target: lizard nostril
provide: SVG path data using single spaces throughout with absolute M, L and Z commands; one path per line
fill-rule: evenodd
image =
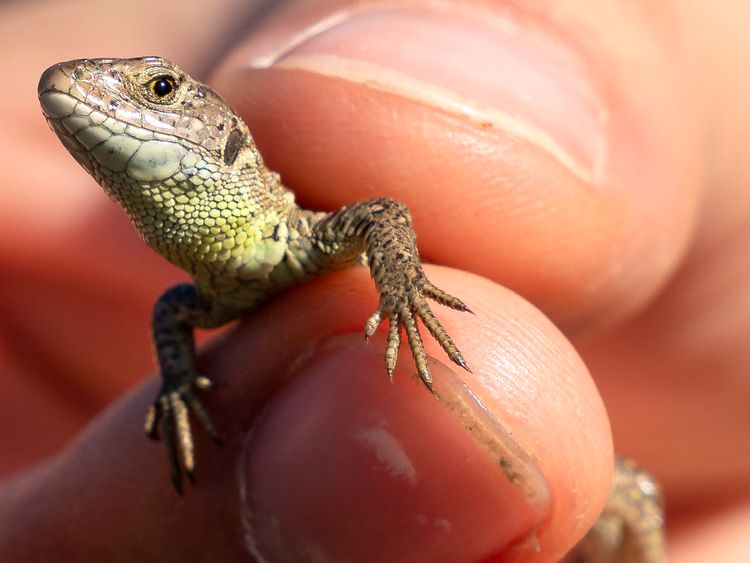
M 60 78 L 65 77 L 60 67 L 60 64 L 55 64 L 46 69 L 41 76 L 38 85 L 38 94 L 40 95 L 49 90 L 54 89 Z
M 53 65 L 46 69 L 42 74 L 39 80 L 37 89 L 40 103 L 47 119 L 57 119 L 64 118 L 72 113 L 78 100 L 70 95 L 72 83 L 75 79 L 76 71 L 82 67 L 83 60 L 72 60 Z
M 63 62 L 52 65 L 44 71 L 39 79 L 37 91 L 39 96 L 48 91 L 69 91 L 71 80 L 76 78 L 75 73 L 81 66 L 82 60 L 70 60 L 72 61 Z

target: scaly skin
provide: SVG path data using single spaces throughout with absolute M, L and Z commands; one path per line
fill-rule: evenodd
M 191 274 L 194 284 L 179 284 L 165 292 L 155 304 L 152 322 L 154 340 L 163 384 L 146 417 L 146 432 L 155 439 L 162 427 L 174 485 L 181 493 L 183 471 L 192 480 L 194 465 L 193 439 L 188 414 L 189 409 L 218 443 L 219 435 L 194 391 L 211 387 L 210 379 L 197 373 L 192 329 L 216 327 L 251 311 L 278 291 L 316 276 L 366 260 L 380 296 L 379 309 L 365 322 L 365 336 L 372 336 L 383 319 L 389 322 L 385 359 L 387 374 L 393 374 L 400 345 L 400 334 L 403 327 L 421 380 L 432 391 L 432 380 L 417 323 L 419 318 L 454 363 L 468 370 L 463 357 L 426 302 L 430 299 L 462 312 L 470 310 L 461 301 L 432 285 L 423 273 L 408 209 L 395 200 L 380 198 L 359 202 L 330 214 L 300 209 L 278 175 L 266 168 L 247 127 L 220 96 L 170 62 L 157 56 L 131 59 L 83 59 L 53 65 L 40 77 L 39 96 L 46 119 L 68 150 L 126 212 L 143 239 L 160 254 Z M 654 495 L 628 498 L 634 487 L 615 486 L 610 504 L 627 529 L 636 530 L 634 545 L 650 547 L 657 557 L 622 560 L 657 563 L 662 549 L 660 527 L 655 542 L 653 521 L 644 525 L 645 501 L 653 501 Z M 638 486 L 633 474 L 621 471 L 628 484 Z
M 650 476 L 639 468 L 631 460 L 617 459 L 612 487 L 606 507 L 597 521 L 588 533 L 565 559 L 565 563 L 662 563 L 666 561 L 664 537 L 664 527 L 663 507 L 659 488 Z
M 382 198 L 359 202 L 331 214 L 303 210 L 295 204 L 293 195 L 264 164 L 245 124 L 217 93 L 186 75 L 178 66 L 158 57 L 121 60 L 103 59 L 73 61 L 52 66 L 40 79 L 40 100 L 48 122 L 74 157 L 124 209 L 143 238 L 157 252 L 192 275 L 194 282 L 170 288 L 155 304 L 152 325 L 163 386 L 147 417 L 146 430 L 154 438 L 161 422 L 176 488 L 181 489 L 183 469 L 191 479 L 194 467 L 193 444 L 187 409 L 191 409 L 215 439 L 219 436 L 193 389 L 210 387 L 210 381 L 196 371 L 193 329 L 216 327 L 249 312 L 278 291 L 324 273 L 360 262 L 364 252 L 381 299 L 377 311 L 366 323 L 366 335 L 371 336 L 384 318 L 390 325 L 385 360 L 388 373 L 393 373 L 400 342 L 400 327 L 404 327 L 421 380 L 431 390 L 432 380 L 417 325 L 418 317 L 457 365 L 467 368 L 461 354 L 427 304 L 427 297 L 463 312 L 469 309 L 459 300 L 431 285 L 422 270 L 408 210 L 398 201 Z

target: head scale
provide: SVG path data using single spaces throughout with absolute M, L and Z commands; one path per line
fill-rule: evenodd
M 57 64 L 45 71 L 39 83 L 39 96 L 46 119 L 74 156 L 94 175 L 100 166 L 113 173 L 124 172 L 137 180 L 165 180 L 178 163 L 168 153 L 155 160 L 151 157 L 161 150 L 182 154 L 191 152 L 203 159 L 231 165 L 243 143 L 251 141 L 247 128 L 222 98 L 212 90 L 184 73 L 177 65 L 159 56 L 129 59 L 83 59 Z M 176 145 L 170 148 L 164 143 Z
M 184 249 L 171 248 L 181 240 L 195 249 L 223 239 L 247 221 L 247 186 L 262 186 L 266 172 L 245 124 L 218 94 L 186 74 L 176 65 L 160 57 L 144 57 L 132 59 L 81 59 L 55 65 L 45 71 L 39 82 L 39 98 L 47 121 L 69 151 L 78 161 L 126 211 L 143 237 L 165 254 L 182 253 Z

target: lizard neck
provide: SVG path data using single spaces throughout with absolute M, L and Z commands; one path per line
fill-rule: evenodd
M 219 277 L 236 277 L 239 270 L 251 276 L 254 270 L 265 271 L 268 264 L 276 264 L 281 258 L 273 240 L 277 225 L 285 221 L 291 210 L 296 207 L 292 193 L 281 186 L 277 175 L 256 166 L 243 169 L 217 169 L 213 171 L 209 165 L 195 176 L 178 175 L 169 182 L 131 183 L 112 187 L 110 194 L 126 211 L 141 237 L 156 251 L 174 264 L 188 272 L 197 281 L 213 280 Z

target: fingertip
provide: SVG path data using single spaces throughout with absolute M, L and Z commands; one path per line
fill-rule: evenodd
M 237 542 L 243 546 L 242 520 L 225 506 L 242 497 L 237 468 L 242 461 L 249 508 L 267 525 L 280 515 L 294 537 L 321 538 L 340 551 L 359 554 L 363 546 L 370 546 L 368 558 L 385 551 L 422 554 L 430 561 L 438 547 L 448 553 L 481 557 L 512 548 L 516 541 L 533 533 L 546 557 L 561 555 L 592 520 L 606 497 L 612 450 L 605 415 L 584 367 L 558 330 L 536 310 L 515 295 L 486 280 L 443 268 L 428 268 L 440 286 L 460 294 L 471 292 L 477 317 L 446 310 L 440 319 L 475 369 L 461 378 L 493 417 L 512 430 L 513 440 L 543 475 L 552 504 L 531 502 L 535 487 L 519 488 L 479 444 L 450 408 L 452 394 L 440 391 L 440 373 L 448 367 L 432 362 L 440 402 L 419 383 L 407 353 L 401 357 L 391 385 L 382 363 L 383 340 L 375 337 L 367 347 L 358 332 L 376 297 L 364 268 L 338 272 L 274 301 L 200 356 L 200 365 L 221 384 L 205 401 L 219 429 L 229 437 L 228 448 L 220 450 L 202 433 L 196 433 L 196 485 L 187 488 L 180 503 L 171 485 L 163 449 L 142 438 L 141 421 L 159 386 L 154 380 L 124 398 L 95 421 L 37 486 L 32 497 L 12 518 L 28 521 L 27 530 L 54 529 L 59 539 L 87 532 L 91 540 L 79 550 L 97 556 L 117 541 L 123 553 L 168 547 L 174 558 L 210 553 L 218 558 L 227 551 L 226 530 L 238 530 Z M 428 337 L 425 342 L 427 353 L 441 361 L 446 356 L 438 344 Z M 396 538 L 383 548 L 382 537 Z M 344 350 L 333 345 L 345 339 Z M 351 536 L 342 531 L 354 526 Z M 263 538 L 263 529 L 252 527 Z
M 540 555 L 524 554 L 539 562 L 564 554 L 596 518 L 608 495 L 612 466 L 612 448 L 606 414 L 585 368 L 566 339 L 540 312 L 515 295 L 484 279 L 447 269 L 428 268 L 440 285 L 460 295 L 470 292 L 476 304 L 476 318 L 446 311 L 440 318 L 475 370 L 462 377 L 479 402 L 512 431 L 515 442 L 538 466 L 553 500 L 546 512 L 538 506 L 515 514 L 531 514 L 531 519 L 509 525 L 511 539 L 493 532 L 493 542 L 477 540 L 486 554 L 516 550 L 517 539 L 533 535 L 541 549 Z M 369 480 L 373 468 L 363 462 L 362 444 L 351 438 L 366 425 L 361 421 L 377 407 L 379 424 L 386 424 L 391 436 L 401 443 L 401 435 L 394 421 L 401 420 L 406 433 L 419 432 L 419 446 L 432 448 L 421 461 L 431 467 L 431 478 L 441 480 L 446 458 L 461 459 L 456 453 L 441 455 L 445 431 L 434 415 L 423 421 L 423 409 L 430 413 L 431 404 L 444 414 L 450 394 L 440 390 L 438 374 L 450 368 L 430 362 L 439 401 L 422 402 L 430 396 L 418 382 L 408 353 L 401 356 L 392 386 L 388 383 L 380 354 L 384 344 L 381 338 L 373 338 L 367 347 L 354 336 L 344 352 L 338 351 L 329 362 L 318 364 L 309 374 L 305 368 L 277 397 L 285 397 L 277 416 L 276 403 L 266 408 L 263 420 L 252 432 L 257 441 L 246 459 L 250 472 L 248 487 L 260 495 L 262 511 L 254 504 L 249 512 L 284 520 L 273 508 L 287 506 L 271 499 L 284 498 L 295 518 L 331 523 L 326 515 L 334 514 L 342 499 L 358 498 L 357 506 L 365 505 L 378 523 L 406 517 L 399 504 L 396 517 L 384 508 L 379 513 L 372 505 L 390 497 L 389 483 Z M 326 301 L 326 315 L 355 331 L 371 304 L 364 294 L 353 292 L 333 306 Z M 323 303 L 330 292 L 338 296 L 367 279 L 364 271 L 349 271 L 327 278 L 326 284 L 313 284 L 309 303 Z M 291 528 L 317 536 L 318 531 L 342 550 L 337 534 L 344 530 L 313 530 L 290 523 Z M 276 313 L 258 321 L 272 334 L 276 323 L 286 326 L 283 314 Z M 497 480 L 508 482 L 502 474 L 494 473 L 473 483 L 496 491 Z M 426 352 L 441 362 L 445 352 L 430 338 L 425 340 Z M 475 448 L 482 440 L 473 440 L 460 423 L 458 443 Z M 277 498 L 261 486 L 272 477 L 279 480 Z M 473 513 L 475 506 L 467 499 L 482 495 L 461 491 L 464 496 L 463 510 Z M 306 481 L 325 484 L 324 492 L 300 490 Z M 359 531 L 351 533 L 365 545 L 375 545 Z M 277 468 L 284 467 L 292 486 L 288 489 Z M 316 344 L 314 349 L 330 353 L 328 340 Z M 288 315 L 296 310 L 291 300 L 283 303 Z M 350 521 L 359 522 L 359 513 L 352 507 Z M 315 518 L 310 517 L 309 508 L 323 511 Z M 399 547 L 419 553 L 420 545 Z M 363 347 L 364 356 L 346 356 Z M 495 516 L 482 515 L 496 528 Z M 402 459 L 414 460 L 406 447 Z M 480 535 L 487 531 L 478 524 L 473 524 Z M 455 517 L 472 519 L 456 509 Z M 321 354 L 317 353 L 306 362 L 317 362 Z M 298 535 L 288 545 L 297 549 Z M 307 309 L 312 318 L 322 318 L 313 310 Z M 456 425 L 456 417 L 451 414 L 446 419 Z M 429 502 L 440 502 L 424 493 Z M 409 496 L 396 495 L 403 503 Z M 331 333 L 319 327 L 314 332 Z M 282 435 L 293 428 L 291 436 Z
M 546 561 L 558 559 L 571 548 L 575 540 L 582 537 L 597 517 L 609 494 L 613 463 L 613 450 L 608 419 L 600 397 L 585 366 L 569 341 L 540 311 L 515 294 L 485 279 L 446 269 L 432 269 L 430 273 L 445 289 L 460 295 L 471 294 L 477 315 L 445 314 L 444 324 L 471 363 L 473 371 L 462 376 L 472 393 L 512 434 L 516 443 L 535 461 L 544 477 L 552 500 L 551 509 L 536 530 L 532 543 L 515 546 L 503 553 L 503 560 Z M 428 353 L 441 357 L 431 341 L 427 341 Z
M 325 346 L 270 403 L 255 425 L 245 452 L 244 467 L 247 531 L 253 538 L 254 546 L 263 557 L 278 561 L 308 561 L 310 545 L 314 545 L 335 560 L 378 561 L 405 560 L 428 561 L 438 555 L 445 560 L 477 560 L 503 548 L 533 528 L 536 515 L 517 488 L 505 479 L 497 465 L 472 443 L 441 404 L 426 393 L 410 367 L 398 369 L 393 384 L 386 379 L 378 353 L 349 337 L 340 337 Z

